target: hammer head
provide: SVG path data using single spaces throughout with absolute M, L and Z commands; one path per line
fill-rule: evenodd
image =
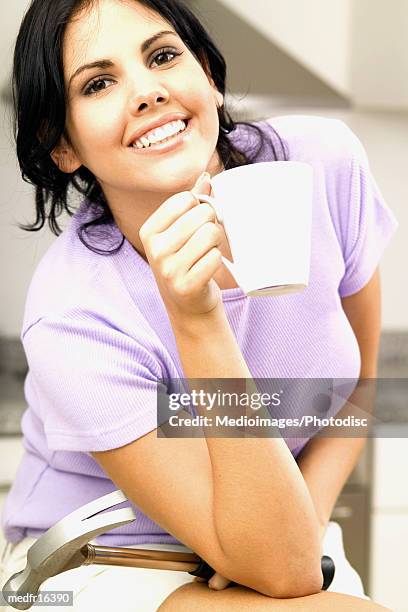
M 132 508 L 125 508 L 102 514 L 96 514 L 128 499 L 121 490 L 116 490 L 81 507 L 65 517 L 45 532 L 30 548 L 27 553 L 27 563 L 25 569 L 11 576 L 2 589 L 4 597 L 7 601 L 7 593 L 15 595 L 37 595 L 40 587 L 44 581 L 53 576 L 83 565 L 87 558 L 87 544 L 95 537 L 105 532 L 131 522 L 137 517 Z M 22 610 L 30 608 L 33 603 L 30 596 L 30 602 L 17 602 L 10 600 L 9 605 Z

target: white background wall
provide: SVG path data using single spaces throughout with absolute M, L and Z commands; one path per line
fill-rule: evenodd
M 273 40 L 305 66 L 310 68 L 340 92 L 348 94 L 350 89 L 349 55 L 351 40 L 350 18 L 352 0 L 240 0 L 222 0 L 223 4 L 244 18 L 261 32 Z M 201 0 L 200 4 L 204 7 L 208 4 L 208 0 Z
M 408 52 L 406 43 L 408 28 L 408 0 L 393 0 L 389 2 L 379 0 L 221 0 L 224 5 L 240 16 L 297 60 L 301 64 L 310 69 L 339 92 L 348 96 L 355 106 L 388 109 L 408 109 Z M 204 11 L 214 0 L 194 0 Z
M 16 229 L 15 222 L 26 222 L 33 219 L 33 189 L 22 181 L 15 156 L 10 123 L 10 108 L 0 101 L 0 182 L 1 186 L 0 203 L 0 283 L 1 290 L 0 309 L 0 335 L 11 336 L 19 336 L 26 291 L 35 265 L 49 238 L 44 231 L 43 237 Z M 28 4 L 28 0 L 13 0 L 13 2 L 2 3 L 0 7 L 0 56 L 2 60 L 0 75 L 0 86 L 4 85 L 9 77 L 14 42 L 25 9 Z
M 407 45 L 408 27 L 408 0 L 393 0 L 389 2 L 382 0 L 354 0 L 352 4 L 352 18 L 351 79 L 350 83 L 354 103 L 359 106 L 394 109 L 408 109 L 408 49 Z

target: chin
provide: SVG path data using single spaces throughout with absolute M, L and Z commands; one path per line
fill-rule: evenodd
M 167 184 L 168 188 L 174 193 L 191 190 L 201 173 L 205 171 L 205 169 L 201 169 L 193 170 L 189 172 L 185 172 L 182 176 L 175 176 L 170 179 Z

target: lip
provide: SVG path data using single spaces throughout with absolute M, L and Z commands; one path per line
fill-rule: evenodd
M 154 129 L 172 121 L 181 120 L 186 121 L 190 119 L 186 114 L 178 112 L 179 113 L 168 113 L 157 119 L 145 125 L 131 135 L 127 144 L 128 147 L 132 145 L 138 139 L 148 132 Z
M 190 140 L 192 127 L 191 129 L 192 120 L 189 119 L 185 130 L 179 133 L 167 142 L 158 143 L 151 145 L 147 148 L 141 148 L 139 149 L 133 146 L 129 147 L 135 155 L 152 155 L 162 153 L 166 153 L 183 145 L 185 141 Z

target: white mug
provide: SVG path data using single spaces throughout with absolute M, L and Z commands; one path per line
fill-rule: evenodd
M 293 161 L 276 161 L 255 163 L 226 170 L 211 178 L 213 196 L 199 194 L 198 199 L 209 204 L 214 208 L 218 221 L 223 224 L 234 263 L 223 257 L 223 262 L 238 284 L 248 296 L 280 295 L 299 291 L 307 287 L 309 280 L 313 179 L 313 170 L 309 164 Z

